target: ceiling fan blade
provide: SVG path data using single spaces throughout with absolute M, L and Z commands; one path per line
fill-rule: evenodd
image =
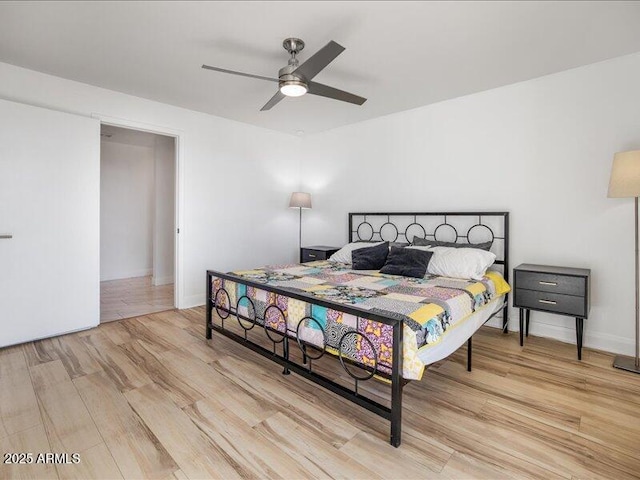
M 269 110 L 283 99 L 285 98 L 285 95 L 283 94 L 278 90 L 274 96 L 262 107 L 260 111 L 264 111 Z
M 202 64 L 202 68 L 205 69 L 236 75 L 252 78 L 270 81 L 275 82 L 279 82 L 279 79 L 257 75 L 249 74 L 241 72 L 211 66 Z
M 309 58 L 292 73 L 302 75 L 306 80 L 310 80 L 314 77 L 330 63 L 340 54 L 346 49 L 334 41 L 330 41 L 329 43 Z
M 358 105 L 365 103 L 367 99 L 348 92 L 315 82 L 308 82 L 308 93 L 342 101 Z

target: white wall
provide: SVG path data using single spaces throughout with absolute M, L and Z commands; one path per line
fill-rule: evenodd
M 155 286 L 174 283 L 174 273 L 175 203 L 175 143 L 173 138 L 162 136 L 155 136 L 154 155 L 155 166 L 154 171 L 154 208 L 153 273 L 152 281 Z
M 0 98 L 88 116 L 98 114 L 180 131 L 184 154 L 183 176 L 180 191 L 183 209 L 179 223 L 181 248 L 184 254 L 181 279 L 183 295 L 178 307 L 184 308 L 204 303 L 205 269 L 230 270 L 277 262 L 294 261 L 297 257 L 297 212 L 286 207 L 290 192 L 299 188 L 299 167 L 300 140 L 295 137 L 132 96 L 119 93 L 0 63 Z
M 507 210 L 511 212 L 511 266 L 524 262 L 592 268 L 592 313 L 585 325 L 585 345 L 631 354 L 634 334 L 633 209 L 631 199 L 607 199 L 607 188 L 613 152 L 640 148 L 640 53 L 358 124 L 305 138 L 302 170 L 303 188 L 314 193 L 314 209 L 306 216 L 305 237 L 314 243 L 342 245 L 347 240 L 347 211 Z M 533 312 L 531 332 L 575 342 L 574 319 Z M 512 313 L 510 329 L 517 329 L 517 312 Z M 415 88 L 429 88 L 426 83 Z
M 154 210 L 155 194 L 155 159 L 153 147 L 120 143 L 102 140 L 101 147 L 100 225 L 101 281 L 151 275 L 153 271 L 153 254 L 155 214 Z

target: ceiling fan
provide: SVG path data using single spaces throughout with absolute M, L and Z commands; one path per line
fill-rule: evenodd
M 262 107 L 261 111 L 269 110 L 287 96 L 298 97 L 307 93 L 334 99 L 358 105 L 362 105 L 367 99 L 311 80 L 340 54 L 346 49 L 332 40 L 325 46 L 300 65 L 296 55 L 303 50 L 305 43 L 297 38 L 288 38 L 283 41 L 283 46 L 291 56 L 288 61 L 288 65 L 279 70 L 278 78 L 274 78 L 240 72 L 202 64 L 202 68 L 221 72 L 269 81 L 278 83 L 279 89 L 273 97 Z

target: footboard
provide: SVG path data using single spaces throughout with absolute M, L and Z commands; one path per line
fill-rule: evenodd
M 397 448 L 401 442 L 402 389 L 406 381 L 402 378 L 403 340 L 403 320 L 386 317 L 361 309 L 308 297 L 286 289 L 277 288 L 229 274 L 208 270 L 207 278 L 206 338 L 211 339 L 214 330 L 283 366 L 283 374 L 287 375 L 292 371 L 390 421 L 390 443 Z M 390 407 L 361 394 L 361 383 L 375 377 L 390 383 Z M 330 378 L 314 368 L 327 353 L 334 355 L 350 380 L 348 384 Z M 332 330 L 327 328 L 327 321 L 334 322 Z

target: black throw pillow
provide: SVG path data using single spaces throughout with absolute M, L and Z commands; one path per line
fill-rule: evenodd
M 429 246 L 434 247 L 441 246 L 445 247 L 462 248 L 474 248 L 483 250 L 490 251 L 492 245 L 492 241 L 485 242 L 472 244 L 470 243 L 466 243 L 446 242 L 426 239 L 420 237 L 414 236 L 413 241 L 413 245 L 418 246 Z
M 378 270 L 384 266 L 389 250 L 389 242 L 385 242 L 381 244 L 371 247 L 360 248 L 352 251 L 352 270 Z
M 400 248 L 392 247 L 389 253 L 385 264 L 379 272 L 386 274 L 409 276 L 410 277 L 421 278 L 425 276 L 429 262 L 434 252 L 416 249 L 406 248 Z

